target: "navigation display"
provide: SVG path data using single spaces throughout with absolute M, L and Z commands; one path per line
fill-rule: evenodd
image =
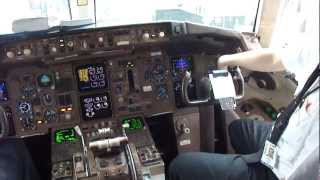
M 54 140 L 56 144 L 60 144 L 68 142 L 75 142 L 77 139 L 75 130 L 72 128 L 67 128 L 69 129 L 64 129 L 56 130 L 54 134 Z
M 81 110 L 83 119 L 87 121 L 101 118 L 105 118 L 110 117 L 112 116 L 111 103 L 109 95 L 106 93 L 101 93 L 103 94 L 98 94 L 83 96 L 80 97 Z
M 102 89 L 107 87 L 106 73 L 104 64 L 93 64 L 95 65 L 90 65 L 80 66 L 76 68 L 77 77 L 78 81 L 78 86 L 80 91 L 88 91 L 98 89 Z
M 8 101 L 8 93 L 6 83 L 4 81 L 0 81 L 0 102 L 3 101 Z
M 183 57 L 175 59 L 173 61 L 173 65 L 174 67 L 173 68 L 176 73 L 183 72 L 185 72 L 187 70 L 191 70 L 192 67 L 191 60 L 190 60 L 187 58 L 181 58 Z

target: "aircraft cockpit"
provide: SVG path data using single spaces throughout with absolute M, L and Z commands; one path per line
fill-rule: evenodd
M 127 25 L 117 25 L 101 27 L 92 27 L 92 23 L 75 27 L 65 26 L 32 32 L 21 32 L 0 36 L 0 140 L 17 138 L 23 140 L 42 179 L 65 180 L 113 179 L 118 180 L 161 180 L 168 179 L 168 172 L 171 161 L 180 154 L 191 152 L 210 152 L 230 154 L 234 152 L 229 137 L 228 126 L 234 119 L 249 118 L 259 121 L 274 122 L 293 97 L 297 83 L 290 73 L 284 72 L 272 73 L 253 71 L 237 66 L 230 66 L 225 69 L 219 68 L 217 61 L 223 55 L 245 52 L 257 47 L 261 49 L 260 38 L 255 32 L 247 33 L 229 29 L 179 21 L 161 21 L 149 23 L 134 23 Z M 83 1 L 78 0 L 78 7 Z M 193 15 L 196 19 L 200 15 Z M 181 15 L 191 15 L 187 13 Z

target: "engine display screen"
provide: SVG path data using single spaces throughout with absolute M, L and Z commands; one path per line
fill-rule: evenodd
M 6 83 L 5 81 L 0 81 L 0 102 L 3 101 L 1 102 L 6 101 L 8 101 L 8 92 L 7 88 Z
M 140 117 L 134 117 L 130 118 L 126 118 L 122 120 L 122 125 L 124 125 L 125 129 L 132 130 L 136 130 L 143 129 L 144 127 L 143 119 Z
M 111 103 L 109 95 L 110 94 L 104 93 L 100 94 L 98 94 L 82 96 L 80 98 L 81 110 L 83 119 L 87 121 L 101 118 L 105 118 L 110 117 L 112 116 Z
M 93 64 L 95 65 L 90 65 L 80 66 L 76 68 L 77 77 L 78 81 L 78 86 L 80 91 L 88 91 L 98 89 L 102 89 L 107 87 L 107 83 L 106 72 L 104 64 Z
M 67 128 L 69 129 L 64 129 L 56 130 L 54 133 L 54 140 L 56 144 L 60 144 L 69 142 L 73 142 L 77 141 L 77 138 L 75 130 L 72 128 Z

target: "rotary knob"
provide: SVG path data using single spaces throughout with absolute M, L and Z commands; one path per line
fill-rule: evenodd
M 25 56 L 30 56 L 32 52 L 31 49 L 27 49 L 29 48 L 25 49 L 24 48 L 23 52 Z
M 102 37 L 98 37 L 98 41 L 99 43 L 103 43 L 104 42 L 104 38 Z
M 9 59 L 10 57 L 10 59 L 15 57 L 15 53 L 11 51 L 8 51 L 6 54 Z
M 149 40 L 150 38 L 150 34 L 146 32 L 147 33 L 143 33 L 142 38 L 145 40 Z
M 57 48 L 56 47 L 52 47 L 51 50 L 54 54 L 55 53 L 57 52 Z
M 160 33 L 159 31 L 159 37 L 162 38 L 165 36 L 165 32 L 161 31 Z
M 67 45 L 69 48 L 73 48 L 74 46 L 74 42 L 73 41 L 69 41 L 68 40 Z
M 88 48 L 88 44 L 86 40 L 83 40 L 81 44 L 83 49 L 87 49 Z

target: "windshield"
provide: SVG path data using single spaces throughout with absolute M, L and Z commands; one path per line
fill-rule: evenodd
M 163 21 L 171 20 L 176 21 L 184 21 L 211 26 L 220 27 L 242 31 L 252 31 L 258 6 L 258 0 L 171 0 L 158 0 L 160 1 L 144 0 L 131 1 L 125 0 L 12 0 L 4 2 L 0 7 L 0 10 L 2 14 L 0 19 L 0 34 L 12 33 L 12 24 L 15 20 L 25 18 L 47 17 L 49 26 L 59 25 L 61 21 L 88 19 L 96 20 L 98 26 L 111 26 L 127 24 L 143 23 Z

